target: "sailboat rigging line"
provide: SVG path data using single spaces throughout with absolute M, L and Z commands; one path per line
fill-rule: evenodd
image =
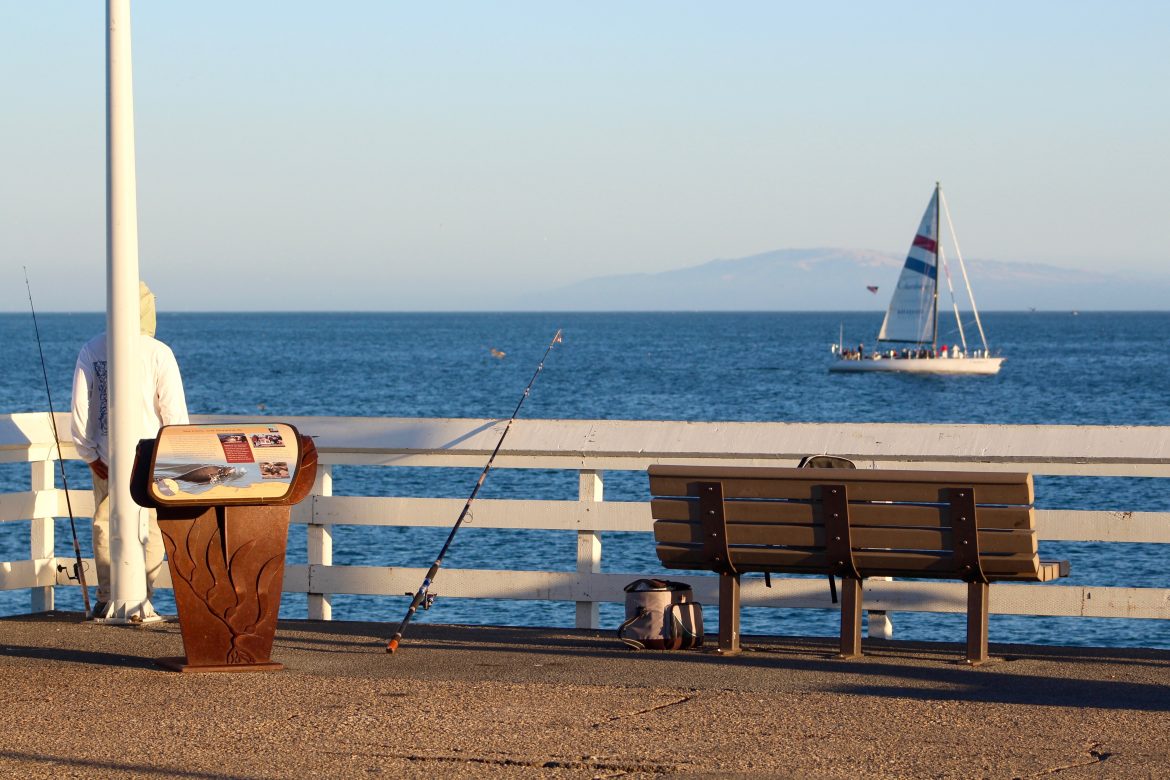
M 406 628 L 421 605 L 425 609 L 429 607 L 433 597 L 429 595 L 429 589 L 437 574 L 444 557 L 451 545 L 458 530 L 470 513 L 471 506 L 484 482 L 503 443 L 524 402 L 529 396 L 534 383 L 544 367 L 545 361 L 555 345 L 562 341 L 562 330 L 558 329 L 537 366 L 535 371 L 524 390 L 517 405 L 499 438 L 472 491 L 438 555 L 428 570 L 405 615 L 393 636 L 387 643 L 386 651 L 391 654 L 395 653 Z
M 986 338 L 975 302 L 965 264 L 963 260 L 947 203 L 944 195 L 939 185 L 939 197 L 942 213 L 945 214 L 955 252 L 971 306 L 977 328 L 982 342 L 984 355 L 990 354 Z
M 38 350 L 49 408 L 49 416 L 57 451 L 57 456 L 70 524 L 75 559 L 73 579 L 79 583 L 82 593 L 86 618 L 88 619 L 92 614 L 88 591 L 77 533 L 75 520 L 72 508 L 64 460 L 60 447 L 60 438 L 56 423 L 50 387 L 36 314 L 26 267 L 23 267 Z
M 960 312 L 951 277 L 949 265 L 946 260 L 943 241 L 941 239 L 941 225 L 940 228 L 940 238 L 938 242 L 938 252 L 937 254 L 938 264 L 942 267 L 946 280 L 952 308 L 955 318 L 957 331 L 961 342 L 963 351 L 966 352 L 967 348 L 967 344 Z

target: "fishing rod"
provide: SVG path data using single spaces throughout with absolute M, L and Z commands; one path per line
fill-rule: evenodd
M 544 363 L 555 344 L 562 341 L 562 330 L 558 329 L 537 366 L 535 371 L 505 427 L 495 447 L 481 473 L 472 491 L 436 559 L 427 572 L 420 587 L 414 596 L 405 616 L 387 645 L 386 652 L 393 654 L 397 649 L 404 632 L 420 605 L 425 609 L 429 609 L 434 597 L 429 594 L 429 589 L 457 532 L 467 516 L 474 501 L 504 441 L 524 402 L 528 397 L 536 379 L 543 369 Z
M 22 266 L 26 283 L 38 349 L 48 402 L 53 434 L 57 449 L 57 458 L 69 516 L 73 547 L 75 556 L 74 573 L 70 578 L 77 581 L 80 585 L 83 597 L 85 614 L 87 619 L 92 615 L 88 591 L 70 496 L 64 460 L 60 447 L 60 439 L 56 423 L 51 392 L 31 290 L 26 267 Z M 57 566 L 59 571 L 66 567 Z

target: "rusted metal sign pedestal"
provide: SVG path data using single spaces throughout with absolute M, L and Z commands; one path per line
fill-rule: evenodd
M 140 442 L 134 476 L 134 498 L 141 505 L 155 509 L 165 545 L 186 656 L 156 659 L 159 666 L 183 672 L 279 671 L 284 666 L 270 659 L 281 599 L 286 544 L 291 508 L 308 494 L 315 479 L 317 460 L 315 445 L 287 424 L 169 426 L 161 431 L 158 439 Z

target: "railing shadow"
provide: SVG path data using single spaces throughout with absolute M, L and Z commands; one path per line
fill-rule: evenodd
M 389 624 L 294 620 L 279 622 L 274 657 L 292 670 L 314 675 L 377 678 L 394 677 L 461 680 L 500 679 L 502 668 L 509 680 L 575 684 L 736 690 L 775 693 L 811 690 L 859 696 L 928 701 L 958 701 L 1143 712 L 1170 712 L 1170 651 L 992 645 L 993 663 L 974 668 L 962 663 L 962 644 L 867 640 L 864 658 L 849 660 L 836 659 L 836 637 L 747 637 L 743 654 L 729 657 L 702 651 L 630 651 L 610 631 L 414 624 L 395 657 L 384 653 Z M 104 645 L 117 640 L 133 650 L 133 637 L 150 635 L 150 649 L 180 641 L 177 628 L 169 624 L 163 633 L 136 628 L 112 634 L 83 623 L 74 614 L 48 613 L 0 620 L 9 630 L 0 655 L 49 662 L 138 669 L 156 669 L 154 658 L 109 651 Z M 51 633 L 52 642 L 74 646 L 36 646 L 35 641 Z M 87 642 L 101 643 L 103 647 L 84 649 Z
M 146 658 L 118 653 L 79 649 L 63 648 L 51 648 L 5 643 L 0 649 L 0 657 L 11 657 L 45 661 L 74 663 L 110 667 L 150 669 L 157 668 L 153 658 Z
M 848 661 L 835 658 L 837 638 L 746 638 L 744 654 L 729 657 L 701 651 L 639 652 L 627 650 L 611 632 L 425 624 L 413 626 L 398 652 L 409 659 L 386 660 L 386 673 L 466 676 L 472 667 L 511 668 L 518 679 L 532 676 L 535 666 L 575 681 L 578 676 L 600 684 L 656 684 L 679 687 L 779 690 L 793 685 L 792 675 L 800 675 L 800 685 L 840 694 L 933 701 L 952 701 L 1163 712 L 1170 711 L 1170 681 L 1112 679 L 1121 664 L 1128 678 L 1140 673 L 1170 680 L 1170 651 L 1022 647 L 1014 645 L 992 645 L 993 663 L 975 668 L 962 663 L 964 644 L 867 640 L 865 657 Z M 281 628 L 329 636 L 281 638 L 292 643 L 319 643 L 319 652 L 382 656 L 386 640 L 377 638 L 379 624 L 311 624 L 287 622 Z
M 122 761 L 106 761 L 78 758 L 74 756 L 24 752 L 9 750 L 0 750 L 0 758 L 7 761 L 24 763 L 42 767 L 46 770 L 58 774 L 62 767 L 87 773 L 104 775 L 110 773 L 120 776 L 146 777 L 185 778 L 213 780 L 244 780 L 255 775 L 228 775 L 221 771 L 211 772 L 181 769 L 174 767 L 161 767 L 157 765 Z

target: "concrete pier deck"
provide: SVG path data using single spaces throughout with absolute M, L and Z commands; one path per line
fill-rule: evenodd
M 751 650 L 731 659 L 698 652 L 631 652 L 606 631 L 412 625 L 397 655 L 383 652 L 389 625 L 282 621 L 272 656 L 287 667 L 283 672 L 252 674 L 181 674 L 156 668 L 154 658 L 183 654 L 178 624 L 120 628 L 83 622 L 75 612 L 0 618 L 0 683 L 3 719 L 0 776 L 28 778 L 167 777 L 185 778 L 404 777 L 602 778 L 637 777 L 912 778 L 1170 778 L 1170 652 L 993 645 L 1002 660 L 977 669 L 958 663 L 960 645 L 868 641 L 866 659 L 835 660 L 833 639 L 745 638 Z

